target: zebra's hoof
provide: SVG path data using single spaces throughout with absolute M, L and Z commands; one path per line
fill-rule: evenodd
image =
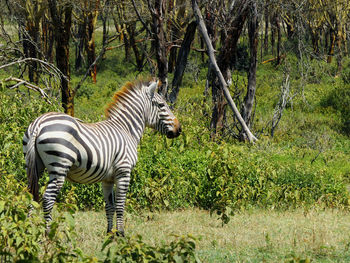
M 124 231 L 118 231 L 117 230 L 116 235 L 121 237 L 125 237 Z

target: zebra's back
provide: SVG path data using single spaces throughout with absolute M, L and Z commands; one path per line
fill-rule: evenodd
M 123 136 L 123 132 L 114 127 L 110 123 L 102 122 L 92 124 L 84 123 L 77 119 L 62 113 L 47 113 L 37 118 L 29 127 L 23 139 L 24 145 L 24 153 L 26 153 L 26 144 L 32 134 L 36 134 L 36 150 L 42 162 L 50 174 L 63 175 L 72 181 L 82 183 L 93 183 L 104 180 L 115 180 L 111 176 L 124 166 L 128 166 L 126 152 L 127 152 L 125 139 L 127 136 Z

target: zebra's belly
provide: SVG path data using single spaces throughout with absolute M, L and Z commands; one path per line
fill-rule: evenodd
M 69 171 L 67 175 L 67 180 L 73 182 L 85 184 L 90 184 L 100 182 L 107 179 L 112 177 L 112 169 L 105 168 L 92 172 L 93 170 L 91 169 L 87 171 L 87 170 L 81 167 L 77 167 L 73 165 Z

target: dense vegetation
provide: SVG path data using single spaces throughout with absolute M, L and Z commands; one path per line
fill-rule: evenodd
M 202 117 L 207 108 L 202 103 L 202 82 L 194 83 L 189 72 L 175 111 L 183 124 L 184 132 L 177 140 L 169 140 L 148 129 L 139 148 L 139 161 L 133 173 L 127 204 L 128 211 L 171 209 L 179 209 L 189 207 L 200 207 L 215 212 L 222 223 L 226 223 L 237 210 L 253 207 L 284 209 L 300 207 L 307 209 L 314 206 L 347 209 L 349 205 L 349 194 L 347 187 L 349 180 L 349 155 L 350 143 L 344 128 L 344 114 L 346 107 L 342 107 L 340 103 L 346 103 L 346 91 L 343 87 L 347 85 L 343 79 L 329 76 L 318 85 L 311 83 L 304 88 L 304 95 L 308 103 L 300 96 L 296 96 L 291 106 L 287 108 L 274 137 L 262 133 L 259 141 L 254 146 L 238 143 L 228 137 L 219 143 L 211 141 L 208 127 L 209 119 Z M 1 95 L 1 161 L 1 234 L 3 250 L 11 253 L 17 248 L 18 257 L 38 257 L 39 249 L 38 237 L 44 233 L 44 223 L 38 217 L 26 218 L 30 201 L 29 195 L 25 193 L 24 187 L 26 182 L 21 145 L 21 139 L 28 124 L 37 116 L 45 112 L 61 110 L 58 104 L 48 105 L 34 95 L 29 96 L 25 93 L 8 91 L 3 88 Z M 113 93 L 123 83 L 124 79 L 115 82 L 111 76 L 97 85 L 87 84 L 77 98 L 76 108 L 78 117 L 87 121 L 97 121 L 102 119 L 103 109 L 101 105 L 106 104 Z M 281 77 L 278 69 L 268 65 L 261 67 L 257 77 L 262 80 L 273 71 L 276 80 L 263 82 L 257 94 L 270 93 L 269 97 L 263 96 L 257 98 L 260 110 L 256 114 L 256 130 L 261 130 L 271 116 L 273 106 L 278 98 L 278 87 Z M 100 185 L 81 185 L 66 183 L 59 202 L 75 205 L 80 209 L 103 209 L 103 200 Z M 61 239 L 71 238 L 70 236 L 56 237 L 57 233 L 52 233 L 53 244 L 57 249 L 39 257 L 46 259 L 57 255 L 65 251 L 64 256 L 79 256 L 70 248 L 66 247 Z M 113 62 L 107 62 L 109 68 L 101 69 L 107 76 L 115 75 Z M 45 176 L 42 179 L 42 192 L 49 177 Z M 64 212 L 57 220 L 62 221 L 70 213 Z M 18 248 L 29 246 L 31 251 L 22 251 Z M 27 239 L 22 240 L 24 231 Z M 245 75 L 237 72 L 238 77 Z
M 259 59 L 256 80 L 255 107 L 250 127 L 259 140 L 254 145 L 237 140 L 237 122 L 228 108 L 225 112 L 225 128 L 214 136 L 211 127 L 213 103 L 204 92 L 208 70 L 207 58 L 202 53 L 191 52 L 174 111 L 182 124 L 183 132 L 179 138 L 170 140 L 151 130 L 147 130 L 139 147 L 139 160 L 133 172 L 127 200 L 127 212 L 133 214 L 168 210 L 172 211 L 190 208 L 197 208 L 209 211 L 223 226 L 238 213 L 252 208 L 274 210 L 329 208 L 348 211 L 350 204 L 349 184 L 350 179 L 350 61 L 346 56 L 341 58 L 343 69 L 339 69 L 339 61 L 326 61 L 321 57 L 295 51 L 296 41 L 283 35 L 285 54 L 279 63 L 274 63 L 275 55 L 264 52 Z M 145 243 L 140 236 L 112 240 L 107 238 L 103 246 L 102 256 L 96 258 L 78 247 L 73 216 L 77 210 L 102 210 L 104 205 L 101 185 L 80 185 L 67 182 L 61 192 L 50 233 L 45 236 L 45 223 L 38 204 L 32 201 L 27 189 L 21 140 L 27 127 L 37 116 L 50 111 L 63 111 L 59 89 L 54 87 L 48 91 L 51 100 L 47 101 L 37 94 L 24 88 L 8 89 L 16 83 L 4 79 L 10 74 L 15 76 L 27 71 L 17 66 L 0 73 L 1 84 L 0 93 L 0 261 L 8 262 L 26 260 L 37 262 L 65 261 L 108 262 L 177 262 L 200 261 L 196 252 L 196 239 L 191 236 L 173 238 L 168 243 L 155 246 Z M 141 74 L 135 64 L 120 47 L 108 50 L 99 63 L 95 79 L 87 79 L 75 95 L 75 116 L 87 122 L 96 122 L 104 119 L 104 107 L 124 83 L 143 76 L 147 77 L 153 69 L 146 65 Z M 249 66 L 247 36 L 242 36 L 237 49 L 239 54 L 231 78 L 230 92 L 238 106 L 242 106 L 247 85 L 247 73 Z M 85 75 L 81 69 L 72 71 L 70 85 L 74 88 Z M 46 173 L 40 180 L 40 193 L 44 192 L 48 177 Z M 96 33 L 96 47 L 102 47 L 102 33 Z M 277 126 L 274 118 L 278 109 L 281 118 Z M 35 208 L 31 216 L 27 217 L 31 205 Z M 199 47 L 199 36 L 193 46 Z M 168 73 L 169 80 L 174 77 L 174 73 Z M 77 58 L 71 53 L 70 61 Z M 71 48 L 77 43 L 70 42 Z M 304 42 L 310 45 L 310 39 Z

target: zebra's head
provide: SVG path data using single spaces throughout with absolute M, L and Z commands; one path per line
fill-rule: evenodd
M 166 135 L 169 138 L 174 138 L 179 136 L 181 132 L 181 126 L 177 118 L 173 114 L 165 100 L 161 95 L 156 92 L 158 85 L 158 81 L 152 81 L 146 88 L 146 92 L 148 96 L 149 100 L 149 106 L 148 117 L 146 117 L 146 125 L 151 128 L 155 129 L 161 133 Z

